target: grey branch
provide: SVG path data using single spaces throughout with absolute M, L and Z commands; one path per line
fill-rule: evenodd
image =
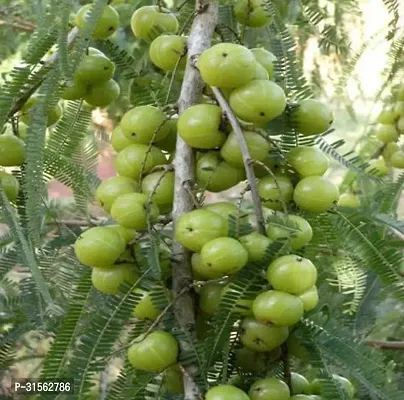
M 230 123 L 236 137 L 241 150 L 246 173 L 251 193 L 254 209 L 257 219 L 257 223 L 258 229 L 261 234 L 265 234 L 265 224 L 260 197 L 258 191 L 257 183 L 253 167 L 253 162 L 241 127 L 239 122 L 227 101 L 218 87 L 212 87 L 212 90 L 219 104 L 226 115 Z
M 404 350 L 404 341 L 383 341 L 371 340 L 367 340 L 363 342 L 363 343 L 370 347 L 389 350 Z
M 217 23 L 218 13 L 218 1 L 196 0 L 196 14 L 188 40 L 188 60 L 178 104 L 180 114 L 192 105 L 198 102 L 202 94 L 204 84 L 198 70 L 192 65 L 192 60 L 211 45 L 212 37 Z M 176 156 L 174 161 L 175 171 L 175 189 L 173 215 L 174 225 L 176 220 L 182 215 L 190 211 L 195 207 L 192 197 L 187 189 L 187 185 L 194 180 L 194 157 L 193 150 L 178 135 L 176 147 Z M 175 298 L 186 287 L 192 283 L 192 274 L 190 264 L 190 253 L 177 242 L 174 242 L 173 251 L 179 261 L 173 269 L 173 290 Z M 181 327 L 192 332 L 195 324 L 194 295 L 189 291 L 179 298 L 174 307 L 175 314 L 178 322 Z M 192 379 L 196 371 L 195 367 L 187 367 L 187 373 L 184 377 L 184 400 L 195 400 L 200 398 L 198 389 Z M 185 342 L 179 344 L 183 351 L 188 351 L 189 343 Z

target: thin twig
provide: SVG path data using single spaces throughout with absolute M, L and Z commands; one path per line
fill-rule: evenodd
M 265 234 L 265 224 L 260 197 L 258 191 L 257 183 L 253 167 L 253 162 L 240 124 L 227 101 L 219 88 L 215 87 L 211 87 L 212 90 L 220 106 L 226 115 L 230 123 L 239 145 L 242 154 L 243 160 L 248 182 L 250 187 L 252 199 L 257 220 L 257 228 L 260 233 Z
M 180 95 L 178 103 L 180 116 L 188 108 L 198 102 L 202 94 L 204 83 L 198 71 L 191 61 L 198 55 L 211 46 L 212 39 L 218 19 L 218 1 L 196 0 L 195 7 L 197 14 L 192 25 L 187 44 L 188 51 L 187 56 L 187 63 Z M 194 209 L 193 199 L 186 187 L 187 182 L 194 182 L 195 166 L 193 149 L 184 142 L 178 134 L 176 146 L 176 154 L 174 162 L 175 168 L 175 192 L 173 213 L 174 225 L 180 216 Z M 173 289 L 174 297 L 193 282 L 192 272 L 190 262 L 190 252 L 174 239 L 173 244 L 173 252 L 179 260 L 173 269 Z M 188 333 L 187 337 L 194 337 L 195 314 L 194 295 L 190 291 L 182 296 L 175 304 L 174 310 L 179 326 Z M 198 388 L 193 378 L 196 372 L 196 366 L 191 365 L 186 368 L 184 376 L 184 400 L 199 400 Z M 180 340 L 180 348 L 186 352 L 191 345 L 187 340 Z
M 379 348 L 377 349 L 396 350 L 404 350 L 404 341 L 385 341 L 371 340 L 367 340 L 363 342 L 363 343 L 370 347 Z
M 113 355 L 117 354 L 124 350 L 128 349 L 130 347 L 134 344 L 143 341 L 159 324 L 167 313 L 186 292 L 191 290 L 194 285 L 192 284 L 187 287 L 183 288 L 179 294 L 168 304 L 158 316 L 149 327 L 146 332 L 139 337 L 137 337 L 125 345 L 112 352 L 108 355 L 108 359 L 111 359 Z
M 109 371 L 105 370 L 101 373 L 101 380 L 100 384 L 101 392 L 99 399 L 100 400 L 104 400 L 107 398 L 108 394 L 108 378 L 109 380 L 108 372 Z
M 46 77 L 46 75 L 36 83 L 27 89 L 17 100 L 7 115 L 7 119 L 11 118 L 15 114 L 20 110 L 30 97 L 31 97 L 44 81 Z M 77 37 L 79 32 L 79 28 L 75 27 L 70 32 L 68 36 L 67 43 L 69 48 L 73 44 Z M 59 54 L 57 50 L 49 59 L 44 62 L 43 68 L 47 68 L 56 62 Z
M 31 33 L 35 31 L 35 26 L 30 24 L 28 24 L 20 23 L 16 21 L 12 21 L 0 20 L 0 27 L 3 26 L 9 27 L 15 30 L 28 33 Z

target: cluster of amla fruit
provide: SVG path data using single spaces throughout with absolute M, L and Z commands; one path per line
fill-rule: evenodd
M 400 139 L 400 135 L 404 134 L 404 86 L 399 86 L 394 89 L 392 94 L 393 100 L 393 104 L 381 112 L 377 119 L 378 124 L 376 127 L 376 136 L 384 145 L 381 158 L 374 160 L 371 165 L 378 170 L 378 175 L 385 175 L 388 171 L 390 167 L 401 169 L 404 169 L 404 152 L 398 143 Z
M 269 377 L 258 380 L 251 385 L 249 389 L 248 394 L 241 389 L 233 385 L 221 385 L 211 388 L 207 393 L 205 399 L 208 400 L 321 400 L 321 394 L 323 391 L 321 380 L 316 379 L 309 383 L 307 379 L 302 375 L 294 372 L 291 373 L 290 387 L 282 380 L 275 377 Z M 351 382 L 345 378 L 339 375 L 333 374 L 332 377 L 336 385 L 346 394 L 348 399 L 353 399 L 355 391 Z
M 164 111 L 152 106 L 135 107 L 126 113 L 110 139 L 117 153 L 115 164 L 118 175 L 101 183 L 95 197 L 118 225 L 92 228 L 83 233 L 76 242 L 75 248 L 78 259 L 84 264 L 93 268 L 93 284 L 100 290 L 114 295 L 124 281 L 135 282 L 138 275 L 136 267 L 136 231 L 142 231 L 155 222 L 158 216 L 171 212 L 174 192 L 174 172 L 166 167 L 174 153 L 177 133 L 197 152 L 197 168 L 196 177 L 199 184 L 208 190 L 217 192 L 228 189 L 245 179 L 241 153 L 234 134 L 223 121 L 223 113 L 209 94 L 211 86 L 220 88 L 225 94 L 234 112 L 245 127 L 261 126 L 285 113 L 288 104 L 282 88 L 272 81 L 274 73 L 274 56 L 266 49 L 251 49 L 231 43 L 215 44 L 200 55 L 197 65 L 206 84 L 206 97 L 183 113 L 178 119 L 167 116 Z M 228 236 L 228 216 L 238 210 L 233 203 L 223 202 L 209 205 L 181 216 L 176 223 L 175 238 L 193 252 L 192 265 L 196 280 L 235 275 L 249 262 L 261 260 L 270 242 L 279 238 L 289 237 L 292 249 L 298 249 L 310 242 L 313 233 L 307 221 L 296 215 L 287 215 L 291 223 L 298 226 L 297 233 L 291 235 L 291 230 L 268 225 L 266 235 L 253 233 L 237 240 Z M 316 287 L 317 271 L 311 261 L 291 254 L 273 261 L 267 269 L 268 282 L 273 288 L 252 299 L 237 305 L 244 313 L 242 342 L 247 351 L 268 352 L 279 347 L 288 337 L 288 327 L 299 321 L 304 311 L 314 308 L 319 300 Z M 302 209 L 314 212 L 325 212 L 336 203 L 339 196 L 338 189 L 322 176 L 328 168 L 328 160 L 318 149 L 301 147 L 287 153 L 287 162 L 272 175 L 260 172 L 259 191 L 264 203 L 264 215 L 283 208 L 293 200 Z M 167 71 L 184 67 L 180 60 L 183 55 L 186 37 L 177 36 L 178 22 L 174 14 L 155 6 L 147 6 L 136 10 L 132 17 L 131 27 L 136 37 L 150 41 L 150 59 L 160 68 Z M 135 340 L 128 351 L 128 358 L 134 367 L 145 371 L 178 373 L 177 362 L 179 348 L 176 339 L 168 332 L 156 330 Z M 333 115 L 328 106 L 316 100 L 302 100 L 288 117 L 295 122 L 299 133 L 306 135 L 321 134 L 331 126 Z M 244 135 L 252 158 L 267 165 L 270 144 L 252 129 L 245 128 Z M 156 319 L 160 311 L 154 308 L 150 293 L 144 292 L 143 297 L 134 310 L 136 318 Z M 211 289 L 207 286 L 200 292 L 200 308 L 205 309 L 203 292 Z M 220 295 L 231 288 L 220 287 Z M 169 249 L 161 252 L 168 258 Z M 293 311 L 284 314 L 285 307 Z
M 119 85 L 112 78 L 115 71 L 115 65 L 100 51 L 94 48 L 89 48 L 86 54 L 80 62 L 74 74 L 72 81 L 68 83 L 60 95 L 63 100 L 71 100 L 84 99 L 87 104 L 94 107 L 100 107 L 107 106 L 118 98 L 120 91 Z M 25 160 L 25 141 L 28 127 L 33 122 L 33 113 L 40 99 L 38 95 L 34 93 L 23 105 L 18 113 L 17 135 L 12 127 L 8 126 L 5 131 L 0 137 L 0 167 L 12 167 L 21 166 Z M 106 38 L 113 34 L 119 25 L 119 17 L 117 13 L 111 6 L 106 6 L 92 36 L 95 40 Z M 4 191 L 10 201 L 15 201 L 19 191 L 19 184 L 17 179 L 12 175 L 0 169 L 0 180 Z M 51 127 L 57 123 L 63 114 L 63 105 L 61 101 L 49 106 L 47 113 L 46 127 Z M 76 24 L 79 29 L 84 28 L 91 5 L 86 5 L 79 10 L 76 16 Z

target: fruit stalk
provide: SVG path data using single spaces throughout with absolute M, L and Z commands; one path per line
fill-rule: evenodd
M 260 197 L 258 191 L 257 182 L 253 167 L 253 162 L 240 124 L 227 101 L 218 87 L 211 87 L 212 90 L 220 106 L 228 119 L 231 126 L 237 139 L 242 155 L 247 178 L 251 193 L 254 209 L 257 219 L 258 232 L 265 235 L 265 224 Z
M 193 65 L 192 60 L 210 46 L 218 17 L 218 6 L 217 1 L 196 0 L 195 6 L 197 13 L 192 25 L 187 44 L 188 50 L 188 59 L 178 104 L 180 114 L 200 99 L 204 85 L 198 70 Z M 173 215 L 174 224 L 181 215 L 192 210 L 194 206 L 193 198 L 187 189 L 187 185 L 194 180 L 194 156 L 192 148 L 185 143 L 178 134 L 176 146 L 176 155 L 174 160 L 175 174 L 175 181 Z M 193 279 L 190 264 L 190 253 L 175 240 L 173 246 L 173 253 L 178 261 L 173 269 L 173 293 L 176 298 L 183 289 L 191 284 Z M 190 291 L 179 297 L 174 307 L 175 314 L 179 324 L 184 329 L 193 329 L 195 324 L 194 299 Z M 184 400 L 198 400 L 198 390 L 191 377 L 195 374 L 195 367 L 189 367 L 184 378 Z M 188 350 L 189 343 L 183 341 L 180 345 L 183 351 Z

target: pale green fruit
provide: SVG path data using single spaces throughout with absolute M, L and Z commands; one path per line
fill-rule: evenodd
M 123 227 L 124 226 L 116 225 L 107 225 L 106 227 L 110 229 L 114 230 L 120 234 L 123 238 L 126 244 L 128 244 L 135 238 L 136 230 Z
M 163 331 L 154 331 L 149 334 L 141 336 L 132 344 L 127 353 L 128 359 L 132 366 L 136 369 L 149 372 L 160 373 L 172 365 L 176 364 L 177 362 L 179 351 L 179 346 L 177 340 L 170 333 Z
M 262 200 L 264 205 L 269 208 L 275 210 L 279 210 L 283 209 L 283 204 L 287 205 L 292 199 L 294 190 L 293 185 L 291 181 L 287 176 L 279 175 L 275 175 L 275 177 L 269 176 L 259 180 L 258 185 L 258 192 Z
M 396 152 L 390 157 L 390 162 L 391 166 L 395 168 L 402 169 L 404 168 L 404 151 L 400 150 Z
M 219 385 L 209 389 L 205 396 L 205 400 L 249 400 L 249 398 L 245 392 L 238 388 L 234 386 L 230 385 Z
M 9 134 L 4 134 L 0 136 L 0 166 L 8 167 L 11 166 L 19 166 L 23 164 L 25 160 L 25 142 L 16 136 Z
M 131 139 L 133 138 L 128 139 L 123 133 L 119 125 L 112 132 L 110 141 L 114 150 L 118 153 L 130 145 L 138 143 L 139 142 L 135 139 Z
M 0 171 L 0 184 L 7 197 L 9 201 L 14 202 L 17 198 L 19 191 L 19 183 L 17 179 L 12 175 L 4 171 Z
M 254 79 L 257 80 L 269 80 L 269 76 L 268 72 L 263 65 L 261 65 L 258 61 L 256 64 L 256 74 Z
M 277 348 L 286 341 L 289 335 L 289 329 L 284 326 L 277 326 L 270 323 L 260 322 L 253 318 L 247 317 L 242 321 L 240 339 L 243 345 L 250 350 L 257 352 L 268 352 Z
M 308 381 L 303 375 L 293 372 L 291 372 L 291 393 L 292 395 L 303 394 L 308 393 L 309 386 L 309 382 Z
M 292 254 L 287 254 L 289 255 L 279 257 L 270 264 L 266 274 L 268 281 L 274 289 L 293 294 L 300 294 L 314 286 L 317 280 L 317 269 L 309 259 Z
M 150 58 L 153 64 L 164 71 L 174 71 L 177 66 L 178 70 L 184 70 L 186 65 L 187 56 L 183 56 L 184 51 L 187 41 L 187 37 L 175 35 L 162 35 L 158 37 L 151 43 L 149 51 Z
M 89 90 L 83 98 L 90 105 L 94 107 L 105 107 L 111 104 L 119 98 L 120 92 L 120 86 L 115 80 L 111 79 L 107 81 L 96 85 L 90 86 Z
M 129 139 L 134 139 L 138 142 L 144 144 L 149 144 L 151 141 L 156 142 L 165 138 L 169 134 L 170 129 L 166 115 L 157 107 L 147 105 L 145 106 L 138 106 L 126 112 L 121 121 L 121 129 L 124 135 Z
M 177 127 L 178 133 L 185 142 L 191 147 L 203 149 L 212 149 L 222 145 L 226 138 L 226 136 L 220 129 L 222 118 L 222 111 L 219 106 L 211 104 L 198 104 L 190 107 L 182 113 L 178 120 Z
M 234 11 L 236 18 L 239 23 L 247 26 L 256 28 L 263 27 L 271 21 L 270 13 L 265 9 L 263 0 L 235 0 Z
M 388 142 L 382 152 L 382 154 L 383 158 L 387 161 L 389 161 L 391 157 L 395 152 L 400 150 L 400 146 L 396 143 L 394 142 L 390 142 L 389 144 Z
M 318 291 L 316 286 L 312 287 L 306 291 L 298 295 L 298 296 L 303 303 L 304 311 L 309 311 L 313 309 L 318 305 L 319 301 L 319 296 Z
M 317 135 L 326 131 L 331 125 L 334 118 L 333 113 L 328 104 L 322 102 L 314 99 L 307 99 L 300 102 L 296 111 L 292 112 L 292 120 L 297 123 L 297 130 L 304 135 Z
M 397 118 L 399 115 L 400 114 L 395 111 L 395 108 L 391 107 L 387 109 L 382 111 L 377 118 L 377 122 L 381 124 L 394 124 L 397 119 Z
M 103 208 L 108 212 L 111 210 L 112 205 L 116 198 L 123 194 L 135 192 L 139 192 L 140 188 L 138 182 L 126 177 L 119 176 L 115 176 L 101 182 L 97 189 L 95 194 L 96 200 L 98 200 Z
M 360 205 L 360 200 L 358 196 L 350 193 L 345 193 L 340 196 L 338 203 L 338 206 L 342 207 L 351 208 L 359 208 L 361 204 Z
M 261 260 L 264 258 L 266 251 L 268 247 L 272 242 L 269 238 L 257 232 L 254 232 L 247 235 L 243 236 L 239 238 L 240 243 L 245 247 L 248 252 L 248 258 L 250 262 L 256 262 Z
M 299 216 L 293 215 L 289 215 L 286 217 L 286 222 L 291 224 L 290 229 L 288 229 L 288 225 L 282 226 L 278 224 L 273 224 L 269 223 L 267 230 L 267 236 L 273 241 L 283 238 L 289 238 L 292 249 L 296 250 L 301 248 L 308 244 L 311 240 L 313 236 L 313 232 L 311 227 L 309 223 L 303 218 Z
M 175 177 L 174 172 L 158 171 L 147 175 L 142 181 L 142 192 L 149 196 L 153 195 L 153 200 L 158 207 L 161 213 L 166 213 L 171 211 L 174 197 L 174 183 Z
M 238 117 L 244 121 L 260 124 L 264 124 L 274 119 L 282 114 L 286 107 L 286 97 L 282 88 L 274 82 L 267 80 L 254 80 L 233 90 L 230 96 L 230 103 L 231 107 Z
M 92 38 L 97 39 L 104 39 L 110 36 L 118 29 L 119 23 L 119 15 L 115 9 L 108 5 L 105 6 L 101 15 L 92 33 Z M 76 15 L 75 20 L 77 26 L 80 30 L 84 29 L 88 22 L 87 21 L 88 15 L 92 6 L 91 4 L 87 4 L 80 8 Z
M 220 300 L 222 296 L 223 286 L 214 284 L 206 284 L 200 289 L 199 294 L 199 307 L 201 311 L 208 315 L 213 315 L 219 310 Z
M 302 317 L 304 312 L 303 303 L 298 297 L 288 293 L 274 290 L 270 290 L 259 294 L 255 299 L 252 306 L 252 310 L 255 318 L 259 321 L 266 321 L 278 326 L 291 326 L 299 322 Z
M 214 239 L 226 236 L 227 234 L 227 221 L 216 213 L 205 209 L 197 209 L 182 215 L 177 220 L 175 226 L 175 238 L 185 247 L 195 252 L 200 252 L 205 244 Z
M 397 140 L 399 134 L 395 125 L 396 124 L 379 124 L 376 129 L 376 133 L 375 133 L 377 138 L 384 143 L 388 143 L 393 142 Z
M 159 214 L 158 208 L 154 202 L 149 200 L 149 196 L 139 193 L 129 193 L 118 196 L 113 203 L 110 212 L 113 219 L 121 226 L 131 229 L 142 229 L 146 228 L 148 224 L 148 219 L 151 222 L 155 222 Z
M 208 152 L 201 155 L 197 162 L 196 169 L 196 178 L 199 184 L 207 190 L 216 193 L 229 189 L 245 179 L 245 172 L 243 168 L 233 166 L 222 160 L 218 152 Z
M 198 67 L 203 79 L 208 85 L 223 88 L 235 88 L 243 85 L 254 79 L 256 72 L 256 62 L 254 57 L 250 50 L 241 45 L 230 43 L 219 43 L 202 52 L 198 60 Z
M 233 274 L 242 269 L 246 264 L 248 260 L 248 252 L 237 240 L 227 237 L 219 237 L 208 242 L 201 248 L 201 271 L 205 277 L 214 279 Z
M 330 181 L 322 177 L 314 176 L 310 176 L 301 180 L 296 186 L 293 195 L 293 200 L 301 209 L 315 213 L 321 213 L 327 211 L 337 203 L 339 199 L 339 191 L 337 186 Z
M 175 15 L 165 8 L 159 9 L 159 6 L 145 6 L 141 7 L 134 12 L 131 18 L 131 28 L 134 35 L 139 38 L 150 42 L 163 33 L 170 33 L 175 34 L 179 28 L 179 24 Z
M 322 151 L 316 148 L 312 147 L 297 147 L 291 150 L 290 150 L 287 156 L 287 159 L 291 166 L 298 172 L 301 177 L 313 176 L 320 176 L 324 174 L 327 170 L 329 166 L 329 161 Z
M 396 127 L 397 125 L 397 130 L 398 130 L 400 134 L 404 134 L 404 116 L 402 116 L 397 122 Z
M 274 77 L 274 63 L 277 59 L 277 58 L 274 54 L 267 50 L 263 48 L 254 48 L 250 50 L 253 54 L 256 60 L 265 68 L 268 73 L 268 79 L 273 79 Z
M 111 267 L 124 251 L 126 246 L 125 240 L 123 238 L 119 233 L 106 227 L 95 227 L 87 230 L 80 235 L 76 241 L 74 247 L 76 256 L 81 263 L 87 266 L 94 267 Z
M 159 316 L 160 312 L 154 305 L 152 301 L 150 292 L 144 290 L 139 288 L 134 289 L 134 293 L 138 294 L 141 298 L 133 310 L 132 313 L 133 316 L 139 319 L 143 319 L 154 320 Z
M 347 379 L 339 375 L 333 374 L 333 377 L 336 382 L 342 387 L 343 391 L 347 394 L 350 399 L 353 399 L 355 394 L 355 389 L 351 382 Z
M 156 147 L 152 146 L 149 152 L 148 145 L 138 144 L 132 144 L 121 151 L 117 156 L 115 162 L 115 167 L 119 175 L 128 177 L 135 180 L 139 180 L 140 174 L 141 172 L 146 173 L 156 166 L 167 164 L 168 162 L 161 150 Z
M 245 131 L 244 136 L 250 155 L 253 160 L 261 161 L 262 162 L 267 156 L 271 146 L 267 140 L 257 133 L 252 131 Z M 227 138 L 221 149 L 220 153 L 224 160 L 231 165 L 240 168 L 244 168 L 244 163 L 242 153 L 236 136 L 233 131 Z
M 285 400 L 289 400 L 290 396 L 290 392 L 289 388 L 286 383 L 274 377 L 268 377 L 257 381 L 252 385 L 249 391 L 249 395 L 251 400 Z
M 139 278 L 139 274 L 136 270 L 134 264 L 121 264 L 112 266 L 111 268 L 92 268 L 92 282 L 95 288 L 104 293 L 114 295 L 119 293 L 120 286 L 125 282 L 130 284 L 134 284 Z
M 394 112 L 396 115 L 396 119 L 400 119 L 399 118 L 404 116 L 404 101 L 399 101 L 401 102 L 397 102 L 394 107 Z

